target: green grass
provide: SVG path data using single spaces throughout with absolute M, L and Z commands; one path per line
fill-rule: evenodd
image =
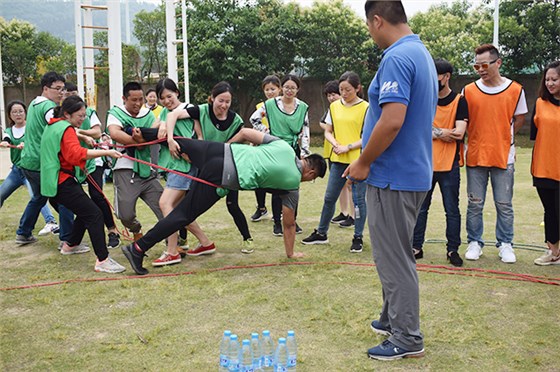
M 274 338 L 282 336 L 290 329 L 296 330 L 299 346 L 298 371 L 445 370 L 470 371 L 476 368 L 482 371 L 559 371 L 556 349 L 560 342 L 560 327 L 557 317 L 559 287 L 541 284 L 435 273 L 420 271 L 421 320 L 426 346 L 426 358 L 385 363 L 368 360 L 364 351 L 383 340 L 369 330 L 369 322 L 379 314 L 381 303 L 381 286 L 374 267 L 330 264 L 334 262 L 372 263 L 368 234 L 363 254 L 348 253 L 353 231 L 332 226 L 329 232 L 330 245 L 306 247 L 297 242 L 296 248 L 308 255 L 303 260 L 314 265 L 268 267 L 213 271 L 222 267 L 287 262 L 281 238 L 272 237 L 272 222 L 249 223 L 258 249 L 253 255 L 239 253 L 241 238 L 222 201 L 198 221 L 218 246 L 218 253 L 209 257 L 188 258 L 179 265 L 149 270 L 153 273 L 175 274 L 194 271 L 193 275 L 76 283 L 0 292 L 0 370 L 12 371 L 23 370 L 142 370 L 205 371 L 216 370 L 220 337 L 224 329 L 230 329 L 246 339 L 251 332 L 270 329 Z M 25 190 L 19 190 L 3 207 L 0 217 L 0 288 L 65 280 L 118 277 L 93 273 L 94 255 L 64 256 L 58 255 L 56 237 L 41 237 L 39 243 L 19 248 L 13 242 L 19 218 L 27 197 Z M 532 185 L 529 172 L 530 149 L 521 149 L 518 154 L 514 198 L 516 243 L 543 247 L 542 206 Z M 478 262 L 466 262 L 466 266 L 559 278 L 558 267 L 537 267 L 531 262 L 541 251 L 517 249 L 518 262 L 512 266 L 501 263 L 494 248 L 489 245 Z M 318 223 L 326 180 L 319 180 L 314 184 L 304 184 L 298 220 L 306 236 Z M 444 239 L 445 222 L 440 195 L 436 191 L 429 217 L 426 239 Z M 426 243 L 423 264 L 446 265 L 444 243 Z M 485 239 L 494 240 L 495 209 L 489 192 L 485 214 Z M 245 191 L 240 198 L 242 208 L 248 217 L 254 210 L 254 193 Z M 155 223 L 155 218 L 143 203 L 139 202 L 139 215 L 146 228 Z M 461 203 L 463 222 L 466 209 L 465 178 L 463 169 Z M 119 249 L 111 255 L 127 267 L 127 275 L 133 274 Z M 160 243 L 151 250 L 149 261 L 157 257 L 165 247 Z M 107 184 L 105 190 L 112 199 L 112 186 Z

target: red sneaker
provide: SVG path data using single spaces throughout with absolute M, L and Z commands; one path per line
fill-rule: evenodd
M 190 256 L 209 255 L 215 253 L 216 249 L 214 243 L 211 243 L 211 244 L 207 246 L 203 246 L 199 243 L 196 248 L 187 250 L 186 253 L 189 257 Z
M 167 252 L 163 252 L 161 256 L 157 259 L 152 262 L 152 266 L 156 267 L 161 266 L 176 264 L 181 262 L 181 256 L 180 254 L 174 255 L 168 254 Z

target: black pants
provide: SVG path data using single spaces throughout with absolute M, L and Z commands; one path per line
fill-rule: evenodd
M 88 192 L 90 196 L 93 201 L 99 208 L 103 214 L 103 218 L 105 225 L 108 229 L 116 227 L 111 209 L 107 201 L 104 196 L 93 184 L 89 178 L 87 179 L 88 187 Z M 104 168 L 100 166 L 97 166 L 95 171 L 92 173 L 90 175 L 95 183 L 102 189 L 103 187 L 103 178 Z
M 560 189 L 554 189 L 537 187 L 537 191 L 543 205 L 544 209 L 545 238 L 545 241 L 554 244 L 559 241 L 560 217 L 559 208 L 560 210 Z
M 105 239 L 103 218 L 103 214 L 97 205 L 86 194 L 74 178 L 69 178 L 58 186 L 58 191 L 56 196 L 50 199 L 51 204 L 56 207 L 62 205 L 74 213 L 76 216 L 70 236 L 66 242 L 71 246 L 79 244 L 82 240 L 86 230 L 88 231 L 94 251 L 99 261 L 105 260 L 108 256 L 108 252 Z

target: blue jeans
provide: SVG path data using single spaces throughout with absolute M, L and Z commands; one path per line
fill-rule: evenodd
M 28 203 L 20 220 L 20 224 L 16 234 L 28 237 L 31 236 L 41 209 L 47 201 L 47 198 L 41 195 L 40 184 L 40 172 L 26 170 L 22 169 L 23 174 L 29 183 L 33 192 L 33 195 Z M 65 241 L 70 238 L 72 230 L 74 216 L 72 212 L 66 208 L 60 205 L 58 209 L 59 217 L 59 225 L 60 229 L 59 238 L 61 241 Z
M 33 197 L 33 191 L 29 183 L 25 177 L 21 169 L 14 164 L 12 167 L 12 169 L 4 181 L 0 186 L 0 209 L 6 199 L 7 200 L 11 195 L 14 192 L 23 185 L 27 188 L 30 197 Z M 46 223 L 56 223 L 56 220 L 47 204 L 45 204 L 40 211 L 44 218 Z
M 428 211 L 430 206 L 435 185 L 439 184 L 440 191 L 442 196 L 444 209 L 446 216 L 446 226 L 447 252 L 457 251 L 461 243 L 460 235 L 461 223 L 461 217 L 459 209 L 459 197 L 460 175 L 458 162 L 455 162 L 451 170 L 447 172 L 433 172 L 432 187 L 426 196 L 419 213 L 414 231 L 413 240 L 413 247 L 417 249 L 421 249 L 424 243 L 426 226 L 428 217 Z
M 333 162 L 331 165 L 327 186 L 325 193 L 323 206 L 319 225 L 317 229 L 320 234 L 327 234 L 329 227 L 330 221 L 333 217 L 336 209 L 336 203 L 347 180 L 341 176 L 349 164 Z M 367 184 L 363 182 L 352 184 L 352 195 L 354 204 L 356 207 L 356 212 L 354 228 L 354 237 L 363 237 L 363 232 L 367 214 L 367 209 L 365 199 Z
M 490 175 L 494 200 L 497 213 L 496 230 L 496 234 L 497 246 L 501 243 L 512 243 L 514 232 L 513 227 L 514 219 L 514 215 L 512 203 L 514 179 L 514 164 L 509 164 L 506 169 L 502 169 L 494 167 L 467 167 L 467 186 L 468 202 L 466 222 L 467 234 L 468 242 L 476 241 L 483 246 L 484 242 L 482 238 L 484 226 L 483 223 L 483 212 L 488 182 L 488 178 Z

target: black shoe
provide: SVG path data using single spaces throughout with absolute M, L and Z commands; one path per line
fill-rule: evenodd
M 109 249 L 113 249 L 119 247 L 120 243 L 120 238 L 118 234 L 116 233 L 110 232 L 108 235 L 108 239 L 107 248 Z
M 16 241 L 15 239 L 16 244 L 23 245 L 25 245 L 37 242 L 37 238 L 35 236 L 31 235 L 27 237 L 22 235 L 16 235 Z
M 304 231 L 303 230 L 296 222 L 296 231 L 295 229 L 296 234 L 300 234 Z
M 308 237 L 302 240 L 302 243 L 307 245 L 320 244 L 325 244 L 329 243 L 328 238 L 326 234 L 321 234 L 315 229 L 312 234 Z
M 266 208 L 260 209 L 262 208 L 257 208 L 254 214 L 250 218 L 252 222 L 254 222 L 261 221 L 268 213 Z
M 352 240 L 352 244 L 350 250 L 351 253 L 361 253 L 363 250 L 363 241 L 361 237 L 354 237 Z
M 345 220 L 340 223 L 339 222 L 339 227 L 343 228 L 347 228 L 355 226 L 354 225 L 354 218 L 353 218 L 350 216 L 348 216 Z
M 416 249 L 418 248 L 413 248 L 413 250 L 414 256 L 416 260 L 424 258 L 423 257 L 423 250 L 422 248 Z
M 453 266 L 460 267 L 463 265 L 463 261 L 458 252 L 452 251 L 447 253 L 447 258 Z
M 144 254 L 139 252 L 133 247 L 134 243 L 121 247 L 122 252 L 128 260 L 131 265 L 132 269 L 139 275 L 144 275 L 148 274 L 148 270 L 142 267 Z
M 344 221 L 349 217 L 347 216 L 342 213 L 340 213 L 340 214 L 333 218 L 332 218 L 330 222 L 334 224 L 339 224 Z
M 283 232 L 282 225 L 281 223 L 276 223 L 275 221 L 273 229 L 273 235 L 276 236 L 283 236 Z
M 60 227 L 57 226 L 57 227 L 52 230 L 51 231 L 52 234 L 55 235 L 59 235 L 60 231 Z

